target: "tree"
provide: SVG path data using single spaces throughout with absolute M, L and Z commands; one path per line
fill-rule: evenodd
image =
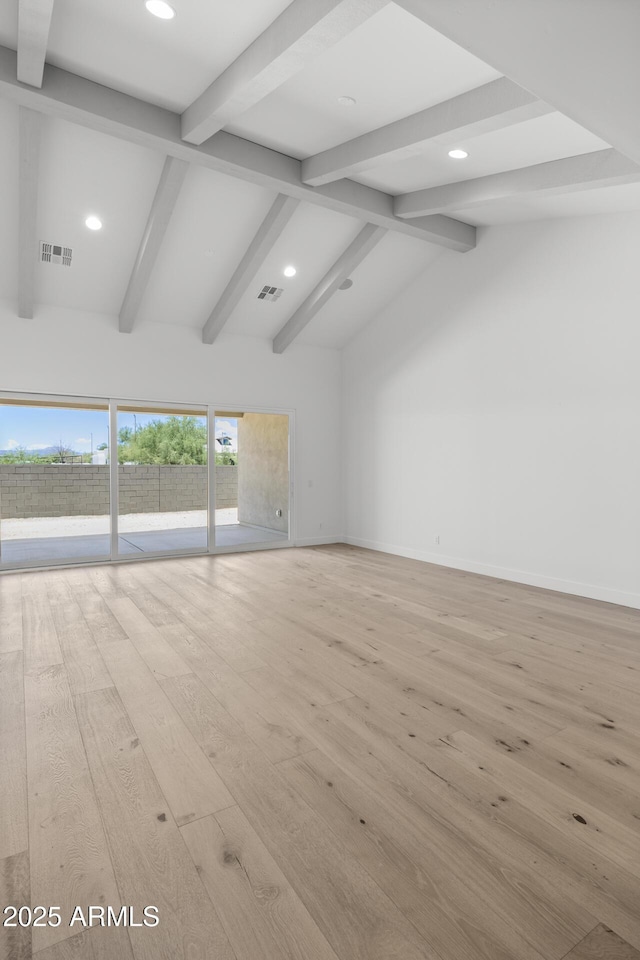
M 129 427 L 125 426 L 118 430 L 118 442 L 122 444 L 126 444 L 131 442 L 134 437 L 134 431 Z
M 222 451 L 217 451 L 215 455 L 215 461 L 216 465 L 236 465 L 238 461 L 237 453 L 222 449 Z
M 0 462 L 6 464 L 23 464 L 32 461 L 34 458 L 21 444 L 0 457 Z
M 53 451 L 53 461 L 57 461 L 64 464 L 66 460 L 78 455 L 60 439 L 58 443 L 53 445 L 52 449 Z
M 206 464 L 207 429 L 204 423 L 194 416 L 171 416 L 152 420 L 133 435 L 130 430 L 127 440 L 118 443 L 118 459 L 120 463 L 157 464 Z

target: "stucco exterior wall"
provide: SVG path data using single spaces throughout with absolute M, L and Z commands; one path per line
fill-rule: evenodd
M 246 413 L 238 421 L 238 521 L 284 532 L 288 531 L 289 476 L 288 455 L 288 419 L 287 415 Z M 281 518 L 276 515 L 278 508 L 283 512 Z

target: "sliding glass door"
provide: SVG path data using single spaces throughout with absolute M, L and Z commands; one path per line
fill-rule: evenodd
M 116 400 L 8 394 L 0 397 L 0 570 L 70 563 L 213 552 L 284 546 L 290 542 L 290 415 L 189 405 Z
M 0 567 L 18 567 L 56 562 L 108 559 L 111 552 L 110 487 L 107 454 L 109 434 L 109 403 L 101 400 L 51 399 L 0 397 Z
M 206 552 L 208 548 L 208 421 L 206 410 L 185 406 L 117 403 L 117 446 L 118 456 L 117 485 L 118 492 L 117 545 L 118 556 L 195 551 Z

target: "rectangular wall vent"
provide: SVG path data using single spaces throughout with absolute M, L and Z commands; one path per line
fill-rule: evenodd
M 273 286 L 265 285 L 262 289 L 257 298 L 261 300 L 275 301 L 281 296 L 284 288 L 278 288 Z
M 41 258 L 42 262 L 50 263 L 58 265 L 70 266 L 72 259 L 72 248 L 67 247 L 46 242 L 42 242 L 41 247 Z

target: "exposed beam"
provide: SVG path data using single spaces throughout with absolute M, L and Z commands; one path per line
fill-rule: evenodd
M 19 0 L 18 19 L 17 79 L 22 83 L 29 84 L 39 88 L 42 84 L 48 39 L 52 15 L 54 0 Z
M 281 194 L 277 197 L 253 239 L 240 263 L 205 324 L 202 337 L 204 343 L 212 344 L 221 331 L 246 289 L 248 283 L 252 280 L 276 241 L 282 233 L 299 204 L 298 200 Z
M 315 189 L 301 182 L 301 161 L 221 131 L 202 146 L 188 144 L 180 137 L 180 115 L 95 83 L 50 65 L 46 66 L 42 90 L 20 85 L 15 78 L 16 56 L 14 51 L 0 47 L 0 96 L 49 115 L 87 127 L 270 189 L 303 200 L 451 249 L 464 252 L 475 247 L 475 227 L 450 218 L 438 216 L 408 222 L 393 216 L 393 196 L 347 179 Z
M 33 319 L 35 293 L 35 273 L 38 246 L 37 223 L 40 140 L 42 115 L 22 106 L 19 111 L 19 214 L 18 237 L 18 317 L 28 319 Z
M 429 188 L 398 196 L 395 202 L 395 213 L 401 217 L 410 218 L 463 209 L 490 201 L 516 196 L 532 194 L 550 196 L 640 181 L 640 166 L 612 149 L 607 149 L 450 184 Z
M 353 176 L 380 165 L 401 160 L 418 152 L 431 141 L 448 144 L 458 140 L 465 140 L 552 112 L 552 108 L 505 77 L 502 77 L 448 100 L 396 121 L 308 158 L 302 162 L 302 180 L 315 187 L 341 178 Z
M 637 53 L 640 33 L 640 4 L 632 0 L 493 0 L 395 0 L 398 4 L 441 33 L 592 132 L 623 154 L 640 163 L 640 130 L 637 92 L 640 88 L 640 58 Z
M 119 314 L 119 332 L 130 333 L 133 329 L 139 308 L 179 196 L 189 166 L 188 162 L 172 157 L 167 157 L 165 161 L 124 299 Z
M 388 4 L 389 0 L 294 0 L 283 12 L 186 110 L 182 116 L 182 137 L 190 143 L 201 144 L 235 118 L 265 97 L 302 69 L 310 60 L 331 47 L 375 13 Z
M 273 352 L 281 354 L 301 332 L 334 294 L 341 285 L 379 242 L 387 231 L 383 228 L 371 224 L 367 224 L 333 265 L 324 277 L 276 335 L 273 341 Z

